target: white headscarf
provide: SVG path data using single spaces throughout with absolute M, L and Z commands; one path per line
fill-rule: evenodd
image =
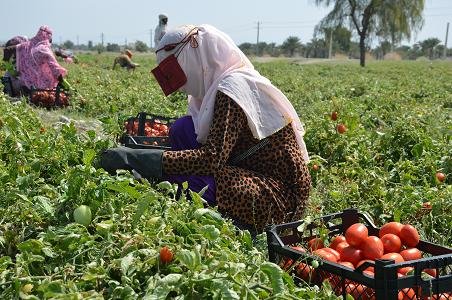
M 196 27 L 198 31 L 196 38 L 199 47 L 193 48 L 189 43 L 184 46 L 177 59 L 187 78 L 187 83 L 179 89 L 188 94 L 189 105 L 188 110 L 193 119 L 198 142 L 205 143 L 212 122 L 216 93 L 220 91 L 227 95 L 240 105 L 247 117 L 248 123 L 254 137 L 260 140 L 273 134 L 291 122 L 296 138 L 304 157 L 305 163 L 309 161 L 307 150 L 303 139 L 304 129 L 295 110 L 284 94 L 267 79 L 259 74 L 245 55 L 235 44 L 229 36 L 210 25 L 203 25 L 197 26 L 188 25 L 168 31 L 159 43 L 157 50 L 168 44 L 180 42 L 186 35 Z M 162 50 L 157 53 L 157 63 L 179 50 L 180 46 L 171 51 Z

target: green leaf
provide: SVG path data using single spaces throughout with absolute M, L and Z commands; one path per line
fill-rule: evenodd
M 154 195 L 150 195 L 147 197 L 145 197 L 141 199 L 138 203 L 137 208 L 134 215 L 132 219 L 132 223 L 133 227 L 135 227 L 141 217 L 147 210 L 150 202 L 155 200 L 155 196 Z
M 207 208 L 198 208 L 194 213 L 194 217 L 198 220 L 200 220 L 203 216 L 207 218 L 209 218 L 217 222 L 224 222 L 224 220 L 222 216 L 217 212 L 211 209 Z
M 35 239 L 30 239 L 23 242 L 18 245 L 18 249 L 22 252 L 27 252 L 35 254 L 40 254 L 44 246 L 43 242 L 40 241 Z
M 279 266 L 273 263 L 269 262 L 265 262 L 260 266 L 260 270 L 266 274 L 270 280 L 274 295 L 275 294 L 279 294 L 283 292 L 285 288 L 283 280 L 283 272 Z
M 213 225 L 209 225 L 211 224 L 207 225 L 204 225 L 201 229 L 201 231 L 206 238 L 212 241 L 216 240 L 220 235 L 220 231 Z
M 297 228 L 297 229 L 299 232 L 303 232 L 305 231 L 307 226 L 311 224 L 313 222 L 313 218 L 312 216 L 308 216 L 306 217 L 301 221 L 303 221 Z
M 120 263 L 122 272 L 123 274 L 127 275 L 130 267 L 133 263 L 135 261 L 134 252 L 131 252 L 126 256 L 122 258 Z
M 423 152 L 423 148 L 424 148 L 422 143 L 417 143 L 419 144 L 414 145 L 411 150 L 411 154 L 416 157 L 418 158 L 422 156 Z
M 192 201 L 192 205 L 197 208 L 201 208 L 204 207 L 204 201 L 201 196 L 197 193 L 190 190 L 190 194 Z
M 171 273 L 160 279 L 156 281 L 156 288 L 150 291 L 151 292 L 150 294 L 146 294 L 144 298 L 142 299 L 149 300 L 165 300 L 170 292 L 174 290 L 177 290 L 183 276 L 180 274 Z
M 134 199 L 138 199 L 143 195 L 138 191 L 134 187 L 130 186 L 128 181 L 123 181 L 121 182 L 115 182 L 113 183 L 111 182 L 107 184 L 107 188 L 114 191 L 126 194 L 132 198 Z
M 200 266 L 201 262 L 201 257 L 199 251 L 197 247 L 194 247 L 196 248 L 192 251 L 186 249 L 182 249 L 182 250 L 177 252 L 176 257 L 179 261 L 189 269 L 193 271 L 194 271 Z
M 33 197 L 33 201 L 36 209 L 46 215 L 53 217 L 55 213 L 55 208 L 52 204 L 49 198 L 42 196 L 38 195 Z
M 12 261 L 10 257 L 8 256 L 4 256 L 0 257 L 0 272 L 2 272 L 8 268 L 8 266 L 12 264 Z
M 83 161 L 84 165 L 89 166 L 91 166 L 92 162 L 94 159 L 96 155 L 96 152 L 92 149 L 86 149 L 83 154 Z

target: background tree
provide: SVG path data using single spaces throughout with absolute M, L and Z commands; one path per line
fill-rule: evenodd
M 385 41 L 381 41 L 379 46 L 374 49 L 373 51 L 377 59 L 384 59 L 384 57 L 387 53 L 392 52 L 391 50 L 392 46 L 391 42 L 384 40 Z
M 283 43 L 281 47 L 281 48 L 289 57 L 293 57 L 296 50 L 297 50 L 301 47 L 301 43 L 299 38 L 294 36 L 289 36 Z
M 238 46 L 242 52 L 244 52 L 245 55 L 249 55 L 252 54 L 253 50 L 254 48 L 255 50 L 255 46 L 253 44 L 246 42 L 247 43 L 243 43 Z
M 420 42 L 420 45 L 421 49 L 425 56 L 430 57 L 428 58 L 433 59 L 434 48 L 440 43 L 440 40 L 436 38 L 430 38 Z
M 305 57 L 308 58 L 327 58 L 329 49 L 328 48 L 328 43 L 323 39 L 312 38 L 310 42 L 307 43 L 305 51 Z
M 120 52 L 120 46 L 118 44 L 114 43 L 107 43 L 106 50 L 106 51 L 113 52 Z
M 74 49 L 74 45 L 75 46 L 73 42 L 69 40 L 66 40 L 63 44 L 62 46 L 67 49 Z
M 399 40 L 411 37 L 411 31 L 420 29 L 423 24 L 423 19 L 422 14 L 424 7 L 424 0 L 401 0 L 397 1 L 391 0 L 315 0 L 316 5 L 330 6 L 334 3 L 332 11 L 320 21 L 320 27 L 335 27 L 348 22 L 349 26 L 357 31 L 359 37 L 360 59 L 360 65 L 365 67 L 366 39 L 373 35 L 377 35 L 384 36 L 388 34 L 392 34 L 394 40 Z M 388 22 L 387 18 L 391 18 L 392 22 Z
M 344 53 L 348 53 L 350 49 L 351 43 L 351 32 L 346 28 L 341 26 L 334 28 L 327 28 L 316 26 L 314 33 L 314 38 L 323 37 L 329 48 L 330 35 L 332 34 L 332 49 L 333 53 L 340 52 Z
M 135 43 L 135 50 L 139 52 L 147 52 L 149 48 L 148 47 L 144 42 L 137 40 Z

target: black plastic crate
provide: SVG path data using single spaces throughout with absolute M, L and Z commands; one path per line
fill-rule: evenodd
M 58 85 L 55 89 L 37 89 L 31 88 L 29 96 L 29 102 L 37 106 L 44 107 L 48 109 L 65 107 L 69 106 L 69 100 L 70 94 L 65 90 Z
M 144 112 L 140 112 L 137 116 L 128 118 L 124 123 L 124 132 L 120 139 L 120 143 L 127 147 L 144 149 L 148 148 L 153 149 L 170 149 L 170 143 L 168 134 L 171 126 L 175 121 L 175 118 L 160 116 L 151 114 Z M 159 126 L 161 130 L 158 132 L 155 126 Z
M 298 246 L 305 246 L 310 239 L 318 236 L 320 230 L 327 230 L 330 238 L 337 235 L 343 235 L 350 226 L 356 223 L 366 224 L 370 235 L 378 235 L 379 229 L 374 224 L 367 214 L 359 212 L 355 209 L 347 209 L 341 212 L 319 217 L 307 225 L 302 221 L 270 226 L 266 229 L 269 257 L 270 261 L 278 264 L 292 275 L 296 283 L 306 282 L 319 285 L 327 278 L 334 291 L 345 299 L 347 294 L 351 294 L 356 299 L 374 299 L 378 300 L 407 299 L 452 299 L 452 249 L 421 240 L 416 247 L 430 257 L 424 257 L 420 259 L 396 263 L 392 260 L 376 260 L 375 263 L 367 262 L 353 270 L 337 263 L 324 260 L 310 253 L 298 251 L 291 247 Z M 398 269 L 404 267 L 414 267 L 413 274 L 398 278 Z M 421 275 L 425 269 L 436 269 L 435 277 Z M 362 272 L 370 266 L 374 267 L 374 277 Z M 321 263 L 316 269 L 311 266 L 313 259 Z M 305 229 L 301 232 L 297 229 L 300 225 Z

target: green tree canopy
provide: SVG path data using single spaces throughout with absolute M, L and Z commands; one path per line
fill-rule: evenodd
M 299 49 L 302 46 L 299 38 L 294 36 L 289 36 L 283 43 L 281 47 L 281 49 L 291 57 L 294 56 L 295 51 Z
M 148 47 L 144 42 L 138 40 L 138 41 L 135 42 L 135 50 L 139 52 L 144 52 L 148 51 L 149 48 Z
M 344 24 L 356 30 L 359 36 L 360 58 L 360 65 L 365 67 L 366 39 L 372 35 L 384 37 L 391 36 L 393 41 L 400 40 L 411 37 L 411 32 L 420 29 L 423 24 L 423 19 L 422 15 L 425 0 L 400 0 L 396 1 L 392 0 L 315 0 L 316 5 L 333 6 L 333 8 L 327 16 L 320 22 L 319 27 L 336 27 Z

